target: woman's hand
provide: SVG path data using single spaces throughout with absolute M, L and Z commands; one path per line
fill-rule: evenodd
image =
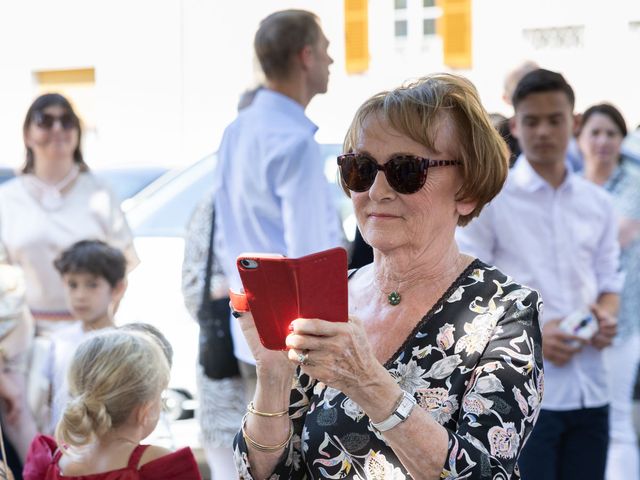
M 292 322 L 293 332 L 286 338 L 286 343 L 289 348 L 288 357 L 292 365 L 300 365 L 300 355 L 304 355 L 303 372 L 320 381 L 343 392 L 354 400 L 362 390 L 381 381 L 387 375 L 383 375 L 386 371 L 373 354 L 362 323 L 355 317 L 350 317 L 349 322 L 332 322 L 316 319 L 298 319 Z
M 258 375 L 262 373 L 271 375 L 275 377 L 279 376 L 292 377 L 295 370 L 295 365 L 292 365 L 287 358 L 287 352 L 270 350 L 265 348 L 260 341 L 253 317 L 250 312 L 244 312 L 238 318 L 242 330 L 256 362 L 256 367 Z

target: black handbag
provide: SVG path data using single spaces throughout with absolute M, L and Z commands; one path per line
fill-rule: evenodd
M 214 250 L 215 210 L 215 205 L 212 210 L 211 228 L 202 301 L 197 315 L 200 328 L 199 341 L 199 363 L 203 367 L 205 375 L 211 379 L 221 379 L 239 375 L 239 369 L 237 360 L 234 354 L 233 343 L 230 328 L 230 315 L 229 298 L 211 299 L 210 291 Z

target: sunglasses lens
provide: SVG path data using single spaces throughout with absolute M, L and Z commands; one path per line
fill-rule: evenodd
M 47 129 L 51 128 L 56 118 L 51 115 L 42 113 L 40 113 L 35 116 L 35 122 L 38 127 Z
M 348 154 L 339 157 L 341 176 L 348 189 L 357 192 L 363 192 L 369 189 L 373 183 L 377 174 L 376 161 L 365 156 Z
M 76 122 L 74 117 L 70 113 L 66 113 L 60 117 L 59 118 L 61 122 L 63 129 L 68 130 L 75 127 L 76 126 Z
M 424 160 L 408 156 L 398 156 L 391 159 L 385 166 L 385 172 L 390 186 L 399 193 L 404 194 L 410 194 L 415 193 L 421 189 L 424 185 L 427 177 L 428 166 Z
M 68 130 L 76 127 L 76 121 L 73 115 L 69 113 L 66 113 L 61 116 L 57 116 L 45 113 L 40 113 L 35 116 L 35 124 L 39 127 L 45 129 L 50 129 L 54 126 L 55 122 L 59 120 L 61 125 L 63 129 Z

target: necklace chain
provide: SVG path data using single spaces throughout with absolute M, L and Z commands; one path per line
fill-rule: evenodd
M 397 306 L 401 302 L 402 298 L 401 294 L 399 292 L 399 286 L 400 282 L 398 280 L 398 285 L 395 289 L 388 293 L 383 290 L 380 286 L 377 280 L 374 277 L 374 283 L 380 292 L 386 295 L 388 303 L 393 306 Z

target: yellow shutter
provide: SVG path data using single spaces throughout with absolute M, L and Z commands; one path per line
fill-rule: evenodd
M 443 45 L 444 63 L 453 68 L 471 68 L 472 62 L 471 0 L 438 0 L 438 4 L 442 10 L 442 16 L 437 20 L 438 32 L 442 39 Z
M 347 73 L 360 73 L 364 72 L 368 69 L 369 65 L 368 26 L 368 0 L 344 0 L 345 28 L 346 69 Z

